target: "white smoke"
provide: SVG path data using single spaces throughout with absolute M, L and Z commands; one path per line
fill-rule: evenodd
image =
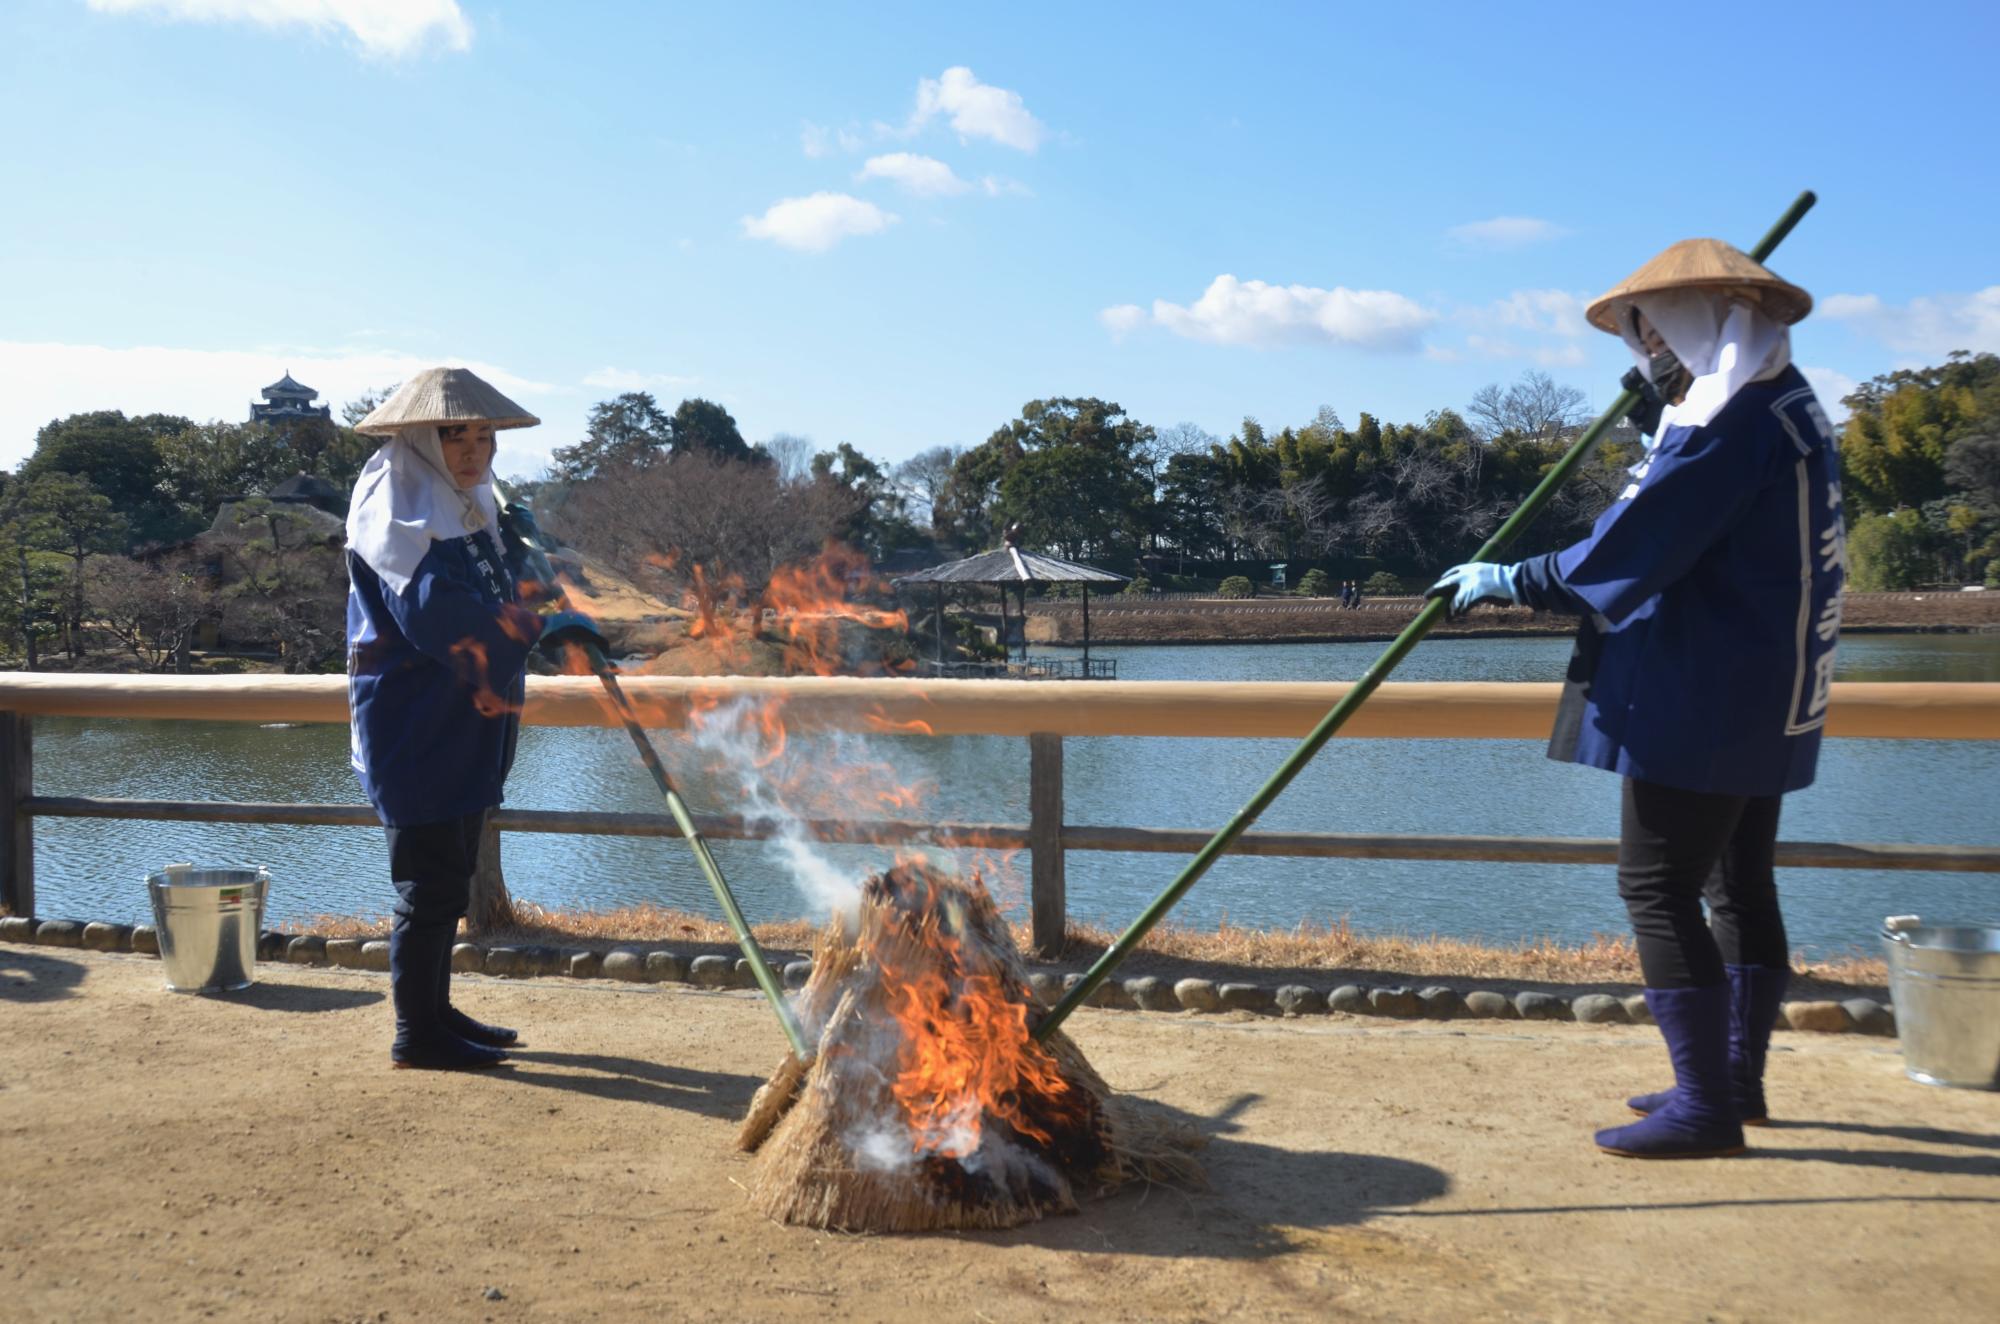
M 806 817 L 789 803 L 785 788 L 812 774 L 798 764 L 802 754 L 794 741 L 775 759 L 770 759 L 763 727 L 757 719 L 761 704 L 738 697 L 700 714 L 689 724 L 692 741 L 740 798 L 735 808 L 749 826 L 767 829 L 764 850 L 794 879 L 816 918 L 836 915 L 849 919 L 858 912 L 863 872 L 844 867 L 828 856 L 808 830 Z

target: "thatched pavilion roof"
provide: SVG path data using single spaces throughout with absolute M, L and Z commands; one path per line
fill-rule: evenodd
M 1125 583 L 1129 577 L 1088 565 L 1038 553 L 1026 552 L 1010 545 L 897 578 L 894 583 L 899 586 L 924 584 Z

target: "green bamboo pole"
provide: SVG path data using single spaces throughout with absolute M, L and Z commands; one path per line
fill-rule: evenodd
M 771 1005 L 799 1062 L 809 1061 L 813 1055 L 802 1028 L 787 1001 L 782 985 L 758 945 L 731 889 L 640 722 L 611 665 L 594 642 L 580 645 L 649 773 L 666 801 L 667 808 L 688 844 L 752 970 L 753 977 Z M 561 593 L 561 587 L 541 547 L 526 543 L 528 570 L 543 583 Z
M 1040 1021 L 1034 1032 L 1037 1039 L 1045 1042 L 1076 1008 L 1086 1001 L 1154 927 L 1269 806 L 1445 614 L 1448 603 L 1442 597 L 1430 601 L 1236 815 L 1219 830 L 1173 881 Z M 1532 521 L 1615 423 L 1640 402 L 1637 393 L 1626 389 L 1615 399 L 1471 559 L 1490 561 Z M 1751 257 L 1763 262 L 1817 200 L 1808 190 L 1800 195 L 1751 252 Z

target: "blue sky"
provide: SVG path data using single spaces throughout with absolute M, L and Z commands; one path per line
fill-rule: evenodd
M 1160 426 L 1186 420 L 1225 435 L 1248 413 L 1272 427 L 1309 420 L 1318 406 L 1406 421 L 1538 366 L 1605 402 L 1626 362 L 1621 346 L 1581 327 L 1580 305 L 1674 239 L 1711 234 L 1748 246 L 1801 187 L 1823 199 L 1772 265 L 1820 298 L 1794 349 L 1824 391 L 1958 348 L 2000 350 L 2000 104 L 1990 63 L 2000 28 L 1994 5 L 1841 6 L 1485 5 L 710 5 L 383 0 L 10 0 L 0 22 L 0 460 L 16 463 L 47 418 L 98 406 L 240 419 L 257 389 L 288 369 L 336 403 L 434 361 L 477 365 L 546 420 L 506 438 L 502 471 L 525 472 L 578 435 L 589 404 L 631 387 L 721 400 L 753 441 L 783 431 L 897 460 L 933 443 L 974 444 L 1039 395 L 1097 394 Z

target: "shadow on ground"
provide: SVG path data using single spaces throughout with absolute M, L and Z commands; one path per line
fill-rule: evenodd
M 1287 1229 L 1325 1230 L 1353 1226 L 1382 1213 L 1437 1198 L 1450 1191 L 1450 1176 L 1434 1166 L 1394 1157 L 1339 1151 L 1298 1151 L 1230 1138 L 1243 1127 L 1237 1119 L 1261 1098 L 1244 1093 L 1211 1118 L 1198 1116 L 1163 1105 L 1150 1105 L 1171 1119 L 1186 1123 L 1210 1138 L 1199 1155 L 1208 1176 L 1207 1189 L 1190 1191 L 1162 1185 L 1128 1187 L 1109 1198 L 1086 1204 L 1078 1218 L 1051 1218 L 1004 1232 L 971 1234 L 1001 1245 L 1021 1244 L 1085 1253 L 1216 1259 L 1262 1259 L 1294 1253 L 1303 1247 Z
M 386 994 L 374 989 L 329 988 L 298 984 L 255 983 L 245 989 L 199 994 L 213 1001 L 260 1010 L 294 1013 L 317 1013 L 350 1010 L 382 1002 Z
M 620 1056 L 517 1049 L 508 1052 L 513 1066 L 501 1078 L 507 1081 L 585 1094 L 594 1097 L 677 1109 L 708 1117 L 737 1121 L 747 1112 L 751 1097 L 764 1080 L 750 1075 L 699 1070 Z
M 71 997 L 85 976 L 85 967 L 79 962 L 43 954 L 0 947 L 0 1000 L 25 1003 L 51 1001 Z
M 1768 1130 L 1773 1133 L 1794 1130 L 1813 1130 L 1872 1136 L 1924 1144 L 1951 1145 L 2000 1151 L 2000 1133 L 1978 1133 L 1930 1127 L 1823 1120 L 1774 1120 L 1768 1124 Z

